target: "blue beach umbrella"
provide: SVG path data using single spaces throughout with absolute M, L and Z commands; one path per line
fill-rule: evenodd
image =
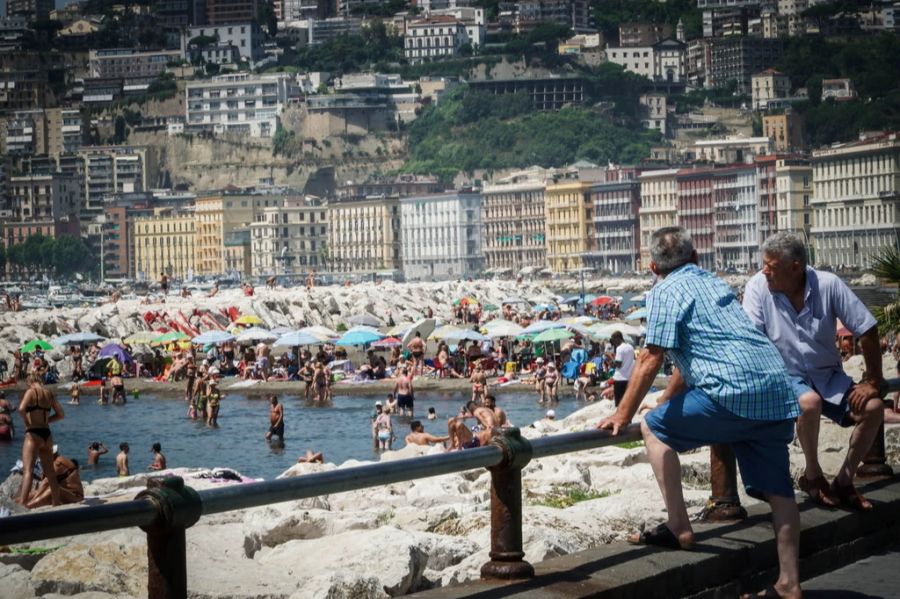
M 526 335 L 543 332 L 545 330 L 555 328 L 565 328 L 566 325 L 563 322 L 555 321 L 540 320 L 532 323 L 521 332 Z
M 89 332 L 78 332 L 74 333 L 63 335 L 52 340 L 53 346 L 81 345 L 87 343 L 92 343 L 106 340 L 106 338 Z
M 324 341 L 312 335 L 298 331 L 295 331 L 284 334 L 275 341 L 274 346 L 287 347 L 313 345 L 318 345 L 323 343 Z
M 446 341 L 460 341 L 464 340 L 482 342 L 491 340 L 490 338 L 480 333 L 470 329 L 460 329 L 456 331 L 451 331 L 442 337 Z
M 639 320 L 647 318 L 647 308 L 640 308 L 630 313 L 625 316 L 625 320 L 631 321 L 632 320 Z
M 336 345 L 345 346 L 364 345 L 382 339 L 384 335 L 373 329 L 366 327 L 355 327 L 349 330 L 335 342 Z
M 224 331 L 217 331 L 209 331 L 191 339 L 193 343 L 206 345 L 207 344 L 213 344 L 224 343 L 235 339 L 234 335 Z

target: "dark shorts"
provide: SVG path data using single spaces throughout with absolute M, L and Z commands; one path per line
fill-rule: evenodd
M 850 407 L 848 401 L 849 394 L 856 385 L 851 385 L 842 398 L 840 404 L 835 404 L 825 400 L 814 388 L 806 384 L 802 378 L 792 376 L 791 381 L 795 394 L 798 399 L 802 395 L 811 392 L 817 393 L 822 401 L 822 414 L 834 422 L 842 427 L 848 427 L 855 424 L 853 420 L 850 416 Z
M 740 417 L 713 401 L 702 390 L 690 389 L 647 413 L 643 420 L 657 438 L 677 452 L 682 452 L 713 444 L 729 444 L 733 447 L 745 488 L 749 495 L 762 499 L 768 494 L 793 498 L 794 492 L 790 469 L 788 447 L 794 436 L 794 420 L 763 421 Z
M 270 427 L 269 431 L 273 436 L 277 436 L 283 439 L 284 437 L 284 422 L 281 422 L 278 426 Z
M 399 408 L 406 408 L 413 409 L 414 400 L 414 396 L 411 394 L 397 394 L 397 404 Z

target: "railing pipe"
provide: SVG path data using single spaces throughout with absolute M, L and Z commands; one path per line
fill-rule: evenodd
M 503 451 L 498 446 L 488 445 L 463 451 L 424 456 L 368 465 L 337 469 L 294 477 L 201 491 L 202 511 L 204 515 L 360 489 L 463 471 L 469 469 L 499 465 L 504 459 Z
M 532 458 L 535 459 L 577 451 L 592 449 L 606 446 L 642 440 L 639 424 L 635 423 L 620 430 L 618 435 L 614 436 L 608 431 L 595 429 L 566 434 L 543 437 L 531 441 L 532 453 Z

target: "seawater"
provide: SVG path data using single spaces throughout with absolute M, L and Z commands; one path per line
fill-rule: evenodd
M 269 403 L 261 397 L 227 392 L 221 405 L 217 429 L 187 418 L 187 406 L 181 398 L 143 393 L 136 399 L 130 396 L 126 405 L 99 405 L 94 397 L 83 397 L 80 406 L 68 405 L 63 397 L 64 420 L 52 425 L 53 436 L 62 454 L 80 461 L 83 480 L 116 476 L 115 460 L 120 442 L 130 444 L 129 462 L 132 474 L 146 470 L 152 458 L 150 448 L 155 441 L 160 443 L 169 467 L 229 467 L 248 477 L 272 479 L 291 466 L 308 448 L 323 452 L 326 461 L 338 464 L 350 459 L 365 461 L 378 460 L 371 437 L 371 418 L 376 400 L 384 398 L 340 395 L 339 388 L 332 404 L 323 406 L 306 403 L 301 396 L 279 395 L 285 411 L 285 448 L 271 447 L 263 438 L 268 429 Z M 467 393 L 416 393 L 415 418 L 423 422 L 426 431 L 435 435 L 446 435 L 447 418 L 455 415 L 470 397 Z M 537 404 L 535 393 L 497 394 L 498 403 L 516 426 L 524 427 L 543 417 L 547 408 Z M 9 442 L 0 442 L 0 473 L 3 477 L 21 456 L 23 427 L 16 413 L 16 438 Z M 94 466 L 87 466 L 87 447 L 94 441 L 102 441 L 110 451 Z M 409 429 L 409 419 L 393 416 L 393 425 L 396 437 L 392 448 L 401 449 Z M 559 420 L 581 407 L 571 396 L 561 395 L 559 404 L 553 407 Z M 427 421 L 427 408 L 436 408 L 437 420 Z M 19 398 L 9 397 L 14 405 Z

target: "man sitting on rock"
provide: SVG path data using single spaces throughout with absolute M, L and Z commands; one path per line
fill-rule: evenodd
M 451 442 L 450 450 L 473 448 L 487 445 L 495 431 L 499 426 L 495 413 L 491 408 L 478 406 L 475 402 L 470 400 L 459 416 L 450 419 L 448 423 L 448 435 Z M 469 429 L 464 421 L 469 418 L 475 418 L 478 422 Z
M 80 503 L 84 498 L 84 488 L 80 479 L 78 462 L 58 454 L 58 446 L 54 445 L 53 460 L 54 473 L 50 475 L 55 477 L 59 485 L 61 504 L 67 504 Z M 51 505 L 51 490 L 46 471 L 38 486 L 29 496 L 26 507 L 30 509 Z
M 697 266 L 698 257 L 688 232 L 679 227 L 665 227 L 653 232 L 650 242 L 650 269 L 662 279 L 646 296 L 648 314 L 646 341 L 624 395 L 615 413 L 599 422 L 598 429 L 612 429 L 613 434 L 628 426 L 668 355 L 677 366 L 664 393 L 665 402 L 645 415 L 641 428 L 647 452 L 666 504 L 667 522 L 631 538 L 630 542 L 673 549 L 693 549 L 694 535 L 683 497 L 681 465 L 677 453 L 716 443 L 732 444 L 749 495 L 767 501 L 771 507 L 780 567 L 779 578 L 764 596 L 797 599 L 802 596 L 799 581 L 799 512 L 794 497 L 788 447 L 793 438 L 793 422 L 800 412 L 786 368 L 771 342 L 755 327 L 726 283 Z
M 420 420 L 414 420 L 409 424 L 412 432 L 408 434 L 405 440 L 408 445 L 418 445 L 425 446 L 445 442 L 451 438 L 448 436 L 438 437 L 425 432 L 424 427 Z
M 884 405 L 881 400 L 888 392 L 883 376 L 880 346 L 876 321 L 856 295 L 834 274 L 813 269 L 807 265 L 807 252 L 803 241 L 794 234 L 782 232 L 769 237 L 762 246 L 763 269 L 746 284 L 743 306 L 753 323 L 773 341 L 787 366 L 802 413 L 797 421 L 797 435 L 806 459 L 805 473 L 797 483 L 815 502 L 828 507 L 840 506 L 866 512 L 874 507 L 854 487 L 853 480 L 861 461 L 872 445 L 884 418 Z M 817 456 L 820 418 L 822 414 L 843 427 L 854 426 L 846 458 L 830 487 L 825 479 Z M 844 372 L 840 354 L 835 344 L 837 318 L 859 339 L 866 368 L 866 378 L 857 384 Z

